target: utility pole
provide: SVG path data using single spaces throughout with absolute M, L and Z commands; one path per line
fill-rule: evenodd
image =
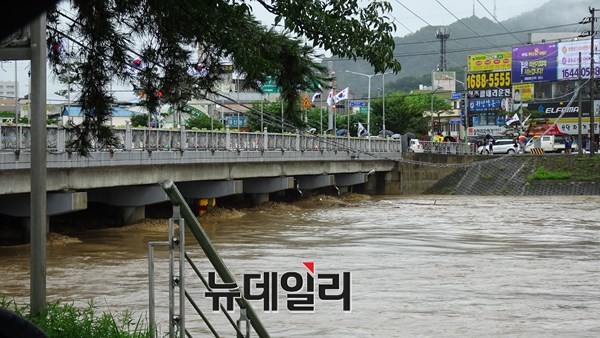
M 589 32 L 579 35 L 583 37 L 587 36 L 591 36 L 590 43 L 591 41 L 590 60 L 590 108 L 590 138 L 589 143 L 590 147 L 590 156 L 593 157 L 595 153 L 595 116 L 594 118 L 595 110 L 594 98 L 595 82 L 595 71 L 596 71 L 594 63 L 594 52 L 595 26 L 595 22 L 597 18 L 595 16 L 595 12 L 600 10 L 595 8 L 589 7 L 589 11 L 592 17 L 583 18 L 585 19 L 579 23 L 584 24 L 591 23 L 591 29 Z
M 595 110 L 594 97 L 595 81 L 594 50 L 595 26 L 595 15 L 596 9 L 589 6 L 589 11 L 591 15 L 591 47 L 590 56 L 591 54 L 590 63 L 590 103 L 591 107 L 590 116 L 590 136 L 591 140 L 590 147 L 590 157 L 593 157 L 595 152 L 595 127 L 596 125 L 594 120 Z

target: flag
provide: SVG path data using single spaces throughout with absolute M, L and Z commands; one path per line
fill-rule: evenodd
M 330 107 L 333 103 L 333 89 L 331 89 L 328 95 L 327 102 L 327 103 Z
M 512 117 L 512 118 L 505 123 L 508 125 L 510 125 L 515 122 L 519 122 L 520 121 L 519 118 L 518 113 L 515 113 Z
M 358 122 L 358 127 L 357 136 L 361 136 L 362 132 L 366 131 L 365 130 L 365 129 L 361 122 Z
M 348 99 L 349 89 L 349 87 L 347 87 L 341 91 L 333 98 L 335 102 L 336 103 L 338 103 L 340 101 Z
M 525 124 L 529 119 L 531 115 L 531 113 L 528 117 L 521 122 L 521 126 L 525 126 Z
M 311 102 L 313 102 L 317 99 L 321 97 L 321 93 L 317 92 L 319 93 L 315 93 L 312 97 Z
M 140 71 L 146 68 L 146 64 L 143 59 L 137 58 L 135 58 L 125 65 L 125 67 L 124 71 L 129 75 L 133 76 L 137 75 Z

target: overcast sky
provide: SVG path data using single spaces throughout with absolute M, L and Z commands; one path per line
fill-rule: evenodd
M 550 0 L 440 0 L 389 0 L 394 8 L 392 19 L 398 28 L 395 36 L 404 36 L 429 25 L 435 26 L 448 25 L 456 21 L 456 17 L 461 19 L 472 15 L 474 10 L 477 17 L 487 17 L 494 21 L 490 13 L 494 14 L 494 7 L 497 20 L 502 21 L 539 7 Z M 21 97 L 29 91 L 29 81 L 27 75 L 29 68 L 29 61 L 18 61 L 17 66 L 17 73 L 19 85 L 19 96 Z M 0 81 L 15 81 L 15 62 L 0 62 Z M 53 79 L 48 79 L 48 99 L 50 103 L 59 103 L 64 99 L 53 93 L 61 88 Z M 273 22 L 273 16 L 260 7 L 254 10 L 255 16 L 269 27 Z M 120 99 L 125 100 L 129 98 L 134 99 L 133 94 L 126 92 L 115 94 Z

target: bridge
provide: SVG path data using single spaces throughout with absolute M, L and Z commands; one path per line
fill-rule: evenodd
M 176 182 L 184 197 L 193 204 L 202 199 L 211 199 L 240 194 L 257 204 L 269 201 L 269 194 L 293 190 L 300 194 L 308 190 L 332 187 L 340 193 L 350 191 L 355 187 L 367 193 L 399 193 L 397 182 L 397 166 L 403 155 L 402 140 L 326 135 L 257 132 L 253 133 L 231 131 L 146 129 L 126 127 L 113 129 L 119 145 L 110 147 L 95 142 L 89 157 L 82 157 L 68 148 L 68 143 L 74 136 L 66 129 L 59 126 L 47 126 L 47 216 L 54 216 L 87 208 L 88 202 L 99 202 L 122 209 L 122 222 L 126 224 L 144 218 L 145 206 L 168 200 L 159 183 L 167 179 Z M 30 214 L 30 207 L 31 131 L 29 125 L 17 126 L 0 126 L 0 214 L 27 219 Z M 454 144 L 453 153 L 462 153 L 462 144 Z

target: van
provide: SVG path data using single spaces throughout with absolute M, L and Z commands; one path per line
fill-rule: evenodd
M 525 152 L 530 153 L 532 148 L 542 148 L 546 152 L 565 152 L 565 142 L 567 135 L 545 135 L 540 137 L 536 136 L 529 140 L 525 148 Z M 572 151 L 577 151 L 577 144 L 574 142 L 571 147 Z

